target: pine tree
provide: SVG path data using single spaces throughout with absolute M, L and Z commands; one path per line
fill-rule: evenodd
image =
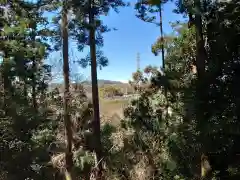
M 69 70 L 69 66 L 68 53 L 69 55 L 68 49 L 69 51 L 68 40 L 68 11 L 69 5 L 67 1 L 63 1 L 62 14 L 62 44 L 63 44 L 62 48 L 63 56 L 63 67 L 64 87 L 64 120 L 66 135 L 66 151 L 65 156 L 66 168 L 66 172 L 65 177 L 66 175 L 66 180 L 72 180 L 73 178 L 72 172 L 73 164 L 72 141 L 73 143 L 73 141 L 72 125 L 69 108 L 70 110 L 69 103 L 70 94 L 69 87 L 70 89 Z
M 97 70 L 97 66 L 103 67 L 107 65 L 108 60 L 99 49 L 99 47 L 103 46 L 103 40 L 102 33 L 108 32 L 110 30 L 107 26 L 103 25 L 101 21 L 97 19 L 100 15 L 107 14 L 111 8 L 117 11 L 117 7 L 124 6 L 126 4 L 122 1 L 108 1 L 108 0 L 101 2 L 102 1 L 96 2 L 90 0 L 85 4 L 80 5 L 75 3 L 74 10 L 75 13 L 82 21 L 75 23 L 77 24 L 76 29 L 81 32 L 87 32 L 84 30 L 89 30 L 89 36 L 86 36 L 84 33 L 75 35 L 75 37 L 78 41 L 80 51 L 86 46 L 84 45 L 90 45 L 90 54 L 86 58 L 81 60 L 79 63 L 84 67 L 89 64 L 91 65 L 92 89 L 93 111 L 93 130 L 94 134 L 93 134 L 95 141 L 95 146 L 94 148 L 96 153 L 97 159 L 97 166 L 98 170 L 97 171 L 96 178 L 101 179 L 102 177 L 102 159 L 103 157 L 101 143 L 100 117 L 99 110 L 99 96 L 98 91 Z
M 164 44 L 163 25 L 162 20 L 163 22 L 162 12 L 162 8 L 163 4 L 167 2 L 167 0 L 145 0 L 143 1 L 141 0 L 136 3 L 135 8 L 137 11 L 137 17 L 142 20 L 149 23 L 153 23 L 160 26 L 160 33 L 161 49 L 162 55 L 161 53 L 162 62 L 162 66 L 164 70 L 165 65 L 165 61 Z M 156 18 L 155 16 L 147 15 L 152 13 L 153 14 L 157 12 L 159 12 L 159 22 L 160 23 L 156 22 Z
M 103 157 L 102 152 L 101 140 L 100 125 L 100 121 L 99 102 L 98 86 L 97 71 L 97 63 L 96 52 L 95 27 L 94 8 L 93 0 L 89 0 L 89 23 L 90 27 L 89 31 L 90 54 L 91 58 L 91 67 L 92 87 L 92 95 L 94 114 L 93 125 L 94 135 L 96 140 L 95 153 L 96 151 L 97 160 L 99 164 L 98 165 L 99 171 L 98 169 L 98 174 L 96 175 L 97 179 L 102 179 L 102 162 L 101 162 Z
M 22 179 L 31 178 L 38 179 L 52 178 L 48 173 L 49 168 L 40 168 L 44 163 L 46 164 L 50 159 L 46 146 L 49 142 L 54 139 L 53 132 L 49 134 L 50 129 L 54 131 L 52 123 L 48 121 L 48 109 L 42 106 L 42 102 L 37 98 L 37 94 L 46 90 L 46 83 L 45 79 L 48 78 L 49 69 L 48 66 L 43 64 L 42 60 L 47 56 L 48 48 L 47 44 L 41 39 L 32 39 L 32 32 L 37 33 L 37 35 L 42 37 L 46 36 L 44 29 L 38 31 L 32 27 L 32 23 L 40 26 L 45 21 L 40 11 L 40 7 L 42 4 L 18 1 L 20 2 L 7 2 L 3 4 L 3 8 L 8 7 L 6 15 L 1 19 L 4 25 L 1 34 L 1 49 L 4 61 L 1 65 L 1 75 L 3 75 L 4 86 L 3 89 L 4 97 L 1 101 L 1 109 L 4 113 L 1 116 L 1 129 L 5 129 L 1 135 L 1 146 L 3 154 L 1 157 L 2 171 L 6 172 L 8 179 Z M 30 95 L 32 90 L 31 85 L 32 73 L 36 74 L 35 82 L 36 92 L 35 101 L 41 109 L 41 113 L 36 114 Z M 32 62 L 34 60 L 38 68 L 32 68 Z M 46 176 L 41 176 L 42 173 L 46 173 Z

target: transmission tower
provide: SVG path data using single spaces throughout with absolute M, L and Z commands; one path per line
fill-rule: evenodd
M 140 53 L 137 53 L 137 59 L 136 57 L 137 65 L 137 71 L 140 71 Z M 138 81 L 137 84 L 137 99 L 140 93 L 140 83 L 142 82 Z M 139 101 L 137 101 L 137 111 L 139 111 Z
M 136 58 L 137 62 L 137 71 L 141 70 L 140 69 L 140 55 L 141 54 L 137 53 L 137 60 Z

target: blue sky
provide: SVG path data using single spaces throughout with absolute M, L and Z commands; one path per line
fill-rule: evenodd
M 137 67 L 136 58 L 138 51 L 140 54 L 140 68 L 144 68 L 146 66 L 150 64 L 152 65 L 161 66 L 161 56 L 154 56 L 151 51 L 151 46 L 156 40 L 159 37 L 160 33 L 159 27 L 155 25 L 143 22 L 136 17 L 134 8 L 132 7 L 122 8 L 118 14 L 113 12 L 110 13 L 109 16 L 103 18 L 104 23 L 110 27 L 116 28 L 119 30 L 109 32 L 104 35 L 104 45 L 103 50 L 105 55 L 109 60 L 109 65 L 101 70 L 98 70 L 98 78 L 102 79 L 124 81 L 129 80 Z M 177 20 L 183 20 L 182 15 L 178 15 L 173 13 L 172 11 L 175 7 L 175 5 L 171 3 L 164 4 L 163 13 L 163 26 L 165 34 L 171 33 L 172 29 L 169 22 L 174 22 Z M 82 74 L 86 78 L 90 79 L 90 68 L 82 69 L 76 64 L 71 64 L 72 74 Z M 73 59 L 77 58 L 84 57 L 86 52 L 81 53 L 77 51 L 75 46 L 70 42 L 70 57 Z M 54 61 L 54 59 L 59 59 L 60 54 L 53 53 L 50 57 L 50 61 Z M 56 71 L 60 71 L 60 69 Z

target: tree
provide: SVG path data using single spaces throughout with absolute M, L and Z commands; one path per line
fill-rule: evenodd
M 94 25 L 95 23 L 94 14 L 94 6 L 92 1 L 90 0 L 89 1 L 89 22 L 90 26 L 91 26 L 89 30 L 90 32 L 89 41 L 90 45 L 91 67 L 92 87 L 92 96 L 93 102 L 94 116 L 93 125 L 94 133 L 96 141 L 95 140 L 96 144 L 95 149 L 97 157 L 97 160 L 99 164 L 98 166 L 99 170 L 97 175 L 95 176 L 99 179 L 102 179 L 102 164 L 101 162 L 103 157 L 101 148 L 102 148 L 101 144 L 100 126 L 100 122 L 99 103 L 98 87 L 97 74 L 97 68 L 96 49 L 95 33 L 95 29 Z
M 194 45 L 192 40 L 194 39 L 193 32 L 187 29 L 185 24 L 177 24 L 173 26 L 175 31 L 179 31 L 179 34 L 170 38 L 170 36 L 166 42 L 165 46 L 167 54 L 166 59 L 166 67 L 164 75 L 155 70 L 152 75 L 147 81 L 150 86 L 149 86 L 143 90 L 137 102 L 133 102 L 131 107 L 126 110 L 126 116 L 129 120 L 130 126 L 134 128 L 137 132 L 141 131 L 137 136 L 141 141 L 143 147 L 139 146 L 139 148 L 144 148 L 144 152 L 149 152 L 148 158 L 152 161 L 153 168 L 162 170 L 156 170 L 154 176 L 163 179 L 173 179 L 175 175 L 181 176 L 181 174 L 177 172 L 182 168 L 187 171 L 190 159 L 186 159 L 181 152 L 186 153 L 183 151 L 178 149 L 173 152 L 173 144 L 172 139 L 179 138 L 178 144 L 180 145 L 181 141 L 181 127 L 182 129 L 181 119 L 185 115 L 181 113 L 184 112 L 183 100 L 184 94 L 184 88 L 187 88 L 191 82 L 191 71 L 190 73 L 191 65 L 191 58 L 195 56 Z M 169 94 L 167 97 L 162 92 L 162 85 Z M 176 161 L 176 157 L 184 160 L 181 165 Z M 167 125 L 165 118 L 166 112 L 169 116 Z M 167 112 L 166 110 L 165 104 L 167 100 L 169 104 Z M 150 68 L 146 67 L 145 71 L 147 74 Z M 153 148 L 150 143 L 150 142 L 155 142 Z M 194 47 L 189 48 L 190 44 Z M 161 49 L 161 46 L 155 46 Z M 161 156 L 166 156 L 166 159 Z M 185 150 L 188 152 L 189 148 Z M 190 51 L 187 51 L 188 47 Z M 182 148 L 181 146 L 176 148 Z
M 36 114 L 35 108 L 33 105 L 31 95 L 31 82 L 33 72 L 36 76 L 35 84 L 36 88 L 36 95 L 40 95 L 42 92 L 46 92 L 46 81 L 49 77 L 49 67 L 42 62 L 49 52 L 48 45 L 43 39 L 32 39 L 32 32 L 36 33 L 43 38 L 48 34 L 43 32 L 48 32 L 43 24 L 45 20 L 40 12 L 40 8 L 43 4 L 39 2 L 16 2 L 12 3 L 3 1 L 0 7 L 6 10 L 6 16 L 2 17 L 3 29 L 1 29 L 1 54 L 4 61 L 1 65 L 1 76 L 4 76 L 1 80 L 6 82 L 1 92 L 5 95 L 1 97 L 0 103 L 1 105 L 1 129 L 5 129 L 1 134 L 1 144 L 3 155 L 1 158 L 1 172 L 5 173 L 8 179 L 25 179 L 29 178 L 38 179 L 46 179 L 51 178 L 50 169 L 43 167 L 50 159 L 46 146 L 50 141 L 54 141 L 54 122 L 49 121 L 50 109 L 43 106 L 44 102 L 39 101 L 38 96 L 35 97 L 40 111 Z M 32 24 L 43 25 L 41 30 L 37 31 L 32 26 Z M 32 62 L 34 58 L 38 68 L 32 68 Z
M 196 28 L 192 26 L 189 30 L 187 24 L 175 26 L 177 32 L 177 36 L 168 38 L 167 44 L 165 45 L 167 53 L 166 60 L 166 68 L 165 75 L 159 75 L 153 78 L 153 83 L 158 87 L 163 86 L 173 92 L 169 98 L 171 108 L 173 109 L 173 114 L 169 121 L 171 125 L 167 128 L 163 128 L 165 132 L 160 136 L 165 136 L 169 138 L 164 139 L 162 149 L 166 149 L 170 158 L 176 165 L 167 175 L 177 175 L 191 179 L 200 177 L 199 171 L 200 167 L 199 158 L 204 151 L 207 152 L 207 159 L 208 163 L 211 167 L 211 171 L 204 169 L 207 171 L 206 176 L 215 176 L 222 179 L 228 177 L 237 178 L 239 175 L 229 171 L 226 169 L 239 168 L 235 163 L 234 159 L 237 159 L 238 142 L 235 138 L 239 136 L 235 133 L 239 122 L 236 114 L 234 114 L 230 107 L 238 108 L 238 102 L 232 99 L 234 96 L 235 100 L 239 96 L 233 92 L 239 88 L 234 85 L 230 85 L 239 74 L 234 70 L 238 69 L 236 58 L 240 55 L 236 51 L 236 43 L 234 40 L 238 36 L 233 32 L 238 32 L 238 28 L 231 31 L 231 19 L 229 26 L 223 25 L 226 20 L 229 19 L 227 11 L 231 12 L 236 2 L 227 3 L 205 4 L 204 8 L 206 13 L 202 13 L 204 32 L 206 32 L 206 50 L 207 59 L 205 59 L 206 67 L 204 74 L 205 79 L 199 82 L 199 77 L 194 69 L 197 56 L 197 44 L 193 41 L 196 37 Z M 135 106 L 129 111 L 130 115 L 130 120 L 138 124 L 142 121 L 136 120 L 137 115 L 133 113 L 148 111 L 153 111 L 148 105 L 135 112 Z M 150 116 L 151 122 L 147 121 L 143 121 L 143 126 L 147 128 L 148 132 L 152 132 L 152 122 L 155 116 Z M 202 96 L 201 102 L 197 94 L 199 91 L 199 83 L 202 83 L 202 93 L 207 93 Z M 199 111 L 203 112 L 204 119 L 199 119 L 198 115 Z M 138 106 L 148 99 L 140 98 L 141 102 L 138 102 Z M 232 20 L 236 18 L 239 11 L 236 11 L 236 14 L 231 16 Z M 158 51 L 159 44 L 155 44 L 154 51 Z M 195 108 L 202 102 L 201 110 Z M 225 46 L 229 47 L 230 52 L 226 53 Z M 229 97 L 227 93 L 235 94 Z M 162 103 L 159 96 L 157 101 Z M 232 70 L 233 65 L 237 68 Z M 223 10 L 219 13 L 219 8 Z M 228 80 L 224 79 L 227 75 Z M 156 116 L 160 119 L 161 116 Z M 156 133 L 160 134 L 161 131 Z M 229 129 L 235 129 L 234 131 Z
M 196 64 L 198 81 L 197 84 L 198 84 L 196 88 L 196 97 L 197 97 L 196 101 L 198 102 L 195 109 L 196 111 L 196 119 L 199 123 L 199 129 L 203 128 L 202 127 L 202 125 L 203 119 L 205 119 L 204 115 L 204 111 L 202 107 L 204 107 L 205 96 L 205 92 L 206 88 L 204 81 L 205 81 L 205 63 L 207 59 L 206 51 L 204 46 L 203 31 L 202 17 L 201 12 L 202 12 L 201 8 L 201 4 L 200 0 L 195 0 L 194 3 L 196 12 L 194 13 L 195 17 L 194 22 L 196 33 Z
M 86 39 L 81 36 L 77 35 L 76 37 L 78 41 L 79 45 L 79 49 L 81 49 L 86 45 L 84 44 L 90 45 L 90 55 L 86 58 L 81 60 L 80 63 L 84 65 L 88 63 L 90 59 L 91 70 L 92 84 L 92 94 L 94 114 L 93 123 L 95 140 L 96 140 L 95 146 L 95 150 L 97 158 L 99 171 L 96 172 L 100 173 L 96 175 L 96 178 L 102 178 L 102 159 L 103 157 L 101 149 L 100 126 L 99 103 L 99 99 L 97 79 L 97 62 L 99 62 L 100 67 L 107 65 L 107 59 L 103 55 L 101 51 L 96 51 L 96 45 L 100 47 L 103 45 L 103 41 L 101 33 L 107 32 L 109 30 L 106 26 L 102 25 L 101 21 L 95 19 L 99 17 L 99 16 L 103 14 L 107 14 L 111 7 L 117 11 L 117 6 L 125 6 L 125 2 L 124 4 L 123 1 L 110 1 L 106 0 L 99 4 L 90 0 L 82 8 L 78 9 L 80 5 L 76 6 L 75 11 L 78 17 L 82 17 L 83 21 L 77 24 L 77 29 L 80 30 L 82 29 L 82 25 L 86 25 L 83 27 L 89 30 L 89 37 Z M 86 14 L 89 22 L 85 22 Z M 82 15 L 82 11 L 84 12 Z M 89 39 L 89 41 L 85 41 Z
M 162 62 L 162 66 L 164 70 L 165 64 L 165 60 L 164 55 L 165 57 L 164 48 L 164 41 L 163 32 L 162 15 L 162 5 L 168 1 L 166 0 L 145 0 L 143 1 L 141 0 L 136 3 L 135 8 L 137 11 L 138 12 L 136 16 L 142 20 L 146 22 L 153 23 L 157 25 L 159 25 L 160 29 L 161 50 L 162 54 L 161 53 Z M 156 22 L 156 17 L 147 15 L 150 13 L 157 13 L 155 12 L 159 12 L 159 23 Z
M 102 96 L 103 98 L 108 97 L 114 98 L 112 97 L 116 96 L 122 96 L 123 94 L 123 93 L 120 88 L 116 87 L 118 86 L 109 85 L 111 86 L 106 85 L 101 87 L 100 86 L 99 92 L 101 97 Z
M 67 1 L 63 1 L 62 16 L 62 38 L 63 44 L 62 48 L 63 56 L 63 67 L 64 87 L 64 119 L 66 134 L 66 140 L 67 138 L 66 145 L 66 151 L 65 155 L 66 161 L 66 180 L 71 180 L 73 179 L 72 174 L 73 162 L 72 143 L 73 141 L 72 124 L 70 116 L 69 107 L 69 101 L 70 93 L 69 88 L 70 84 L 69 79 L 69 69 L 68 50 L 69 49 L 68 42 L 68 17 L 67 19 L 69 6 Z

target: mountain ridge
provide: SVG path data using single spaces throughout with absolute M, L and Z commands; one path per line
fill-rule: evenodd
M 121 85 L 125 84 L 129 84 L 127 83 L 125 83 L 120 81 L 108 80 L 102 79 L 98 79 L 98 84 L 99 86 L 106 85 L 123 84 Z M 52 83 L 48 85 L 51 87 L 62 86 L 63 84 L 63 82 L 59 82 L 61 83 Z M 79 84 L 86 85 L 90 85 L 91 87 L 92 83 L 91 85 L 91 81 L 86 80 L 84 81 L 79 82 Z M 72 83 L 70 84 L 74 84 L 76 83 Z
M 124 83 L 120 81 L 108 80 L 102 79 L 98 79 L 98 85 L 100 86 L 106 84 L 127 84 L 129 83 Z M 80 83 L 84 84 L 82 85 L 91 85 L 91 81 L 84 81 Z

